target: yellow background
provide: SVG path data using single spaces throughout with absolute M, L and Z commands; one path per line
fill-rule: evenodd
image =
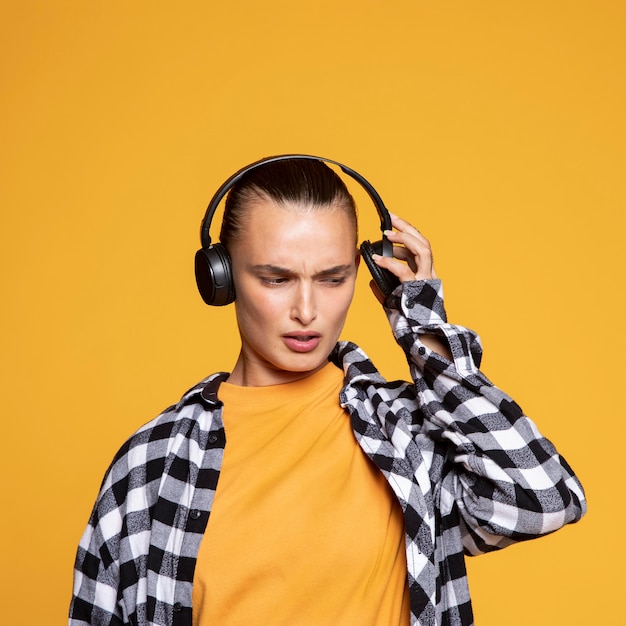
M 207 309 L 196 294 L 192 270 L 200 219 L 215 188 L 238 167 L 267 154 L 302 151 L 341 160 L 370 178 L 391 209 L 406 216 L 430 237 L 444 282 L 450 319 L 480 331 L 485 347 L 484 371 L 520 402 L 575 468 L 588 490 L 590 512 L 583 522 L 547 538 L 468 562 L 478 625 L 618 624 L 623 613 L 624 503 L 624 310 L 625 32 L 626 5 L 621 1 L 352 0 L 203 2 L 27 0 L 3 3 L 0 12 L 0 154 L 2 330 L 1 585 L 3 623 L 18 626 L 65 623 L 74 553 L 106 466 L 123 439 L 210 371 L 230 368 L 237 353 L 233 309 Z M 406 367 L 361 273 L 358 296 L 344 335 L 361 343 L 388 377 L 406 376 Z M 366 199 L 360 201 L 362 237 L 376 236 L 375 213 Z

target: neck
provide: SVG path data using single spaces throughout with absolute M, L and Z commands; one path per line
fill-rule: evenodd
M 258 387 L 283 384 L 301 380 L 313 374 L 323 368 L 327 364 L 326 360 L 313 370 L 299 371 L 292 371 L 282 370 L 274 367 L 268 363 L 261 364 L 252 362 L 246 359 L 244 355 L 240 353 L 236 363 L 228 379 L 229 384 L 251 387 Z

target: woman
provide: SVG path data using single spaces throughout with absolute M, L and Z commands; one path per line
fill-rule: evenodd
M 394 258 L 374 256 L 374 263 L 393 274 L 401 284 L 386 298 L 373 286 L 387 313 L 395 339 L 407 355 L 413 381 L 387 383 L 357 345 L 338 341 L 352 298 L 359 261 L 354 200 L 334 171 L 316 159 L 287 159 L 259 165 L 242 176 L 228 194 L 220 240 L 229 257 L 242 350 L 230 374 L 213 374 L 194 387 L 176 404 L 132 436 L 112 462 L 78 552 L 70 624 L 373 624 L 469 624 L 473 622 L 463 554 L 480 554 L 553 531 L 582 517 L 585 505 L 582 487 L 563 459 L 510 398 L 488 381 L 478 369 L 481 353 L 478 338 L 465 328 L 447 324 L 429 242 L 409 223 L 394 215 L 387 236 L 394 245 Z

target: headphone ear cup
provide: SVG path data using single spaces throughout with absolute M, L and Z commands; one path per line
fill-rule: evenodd
M 382 255 L 382 251 L 383 245 L 381 240 L 373 243 L 369 241 L 363 241 L 360 247 L 361 255 L 367 266 L 375 282 L 385 297 L 389 296 L 400 283 L 399 279 L 389 271 L 378 266 L 372 258 L 374 254 Z
M 231 259 L 225 247 L 221 244 L 217 243 L 206 248 L 202 248 L 195 253 L 195 273 L 197 286 L 201 296 L 206 304 L 216 306 L 223 306 L 229 304 L 235 300 L 235 290 L 232 275 Z

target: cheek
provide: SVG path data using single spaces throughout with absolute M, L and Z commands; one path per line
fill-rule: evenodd
M 235 301 L 237 316 L 240 321 L 244 321 L 247 325 L 260 326 L 266 326 L 277 320 L 284 309 L 284 305 L 275 297 L 269 297 L 267 290 L 260 289 L 258 290 L 248 290 L 240 296 L 238 293 Z
M 353 297 L 353 289 L 349 289 L 344 293 L 340 294 L 329 302 L 328 310 L 329 316 L 336 324 L 343 324 L 348 313 Z

